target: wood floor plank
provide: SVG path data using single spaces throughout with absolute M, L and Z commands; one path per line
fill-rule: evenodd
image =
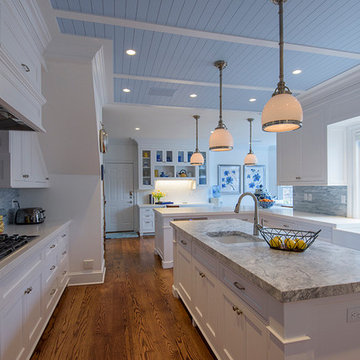
M 180 301 L 172 296 L 173 272 L 162 268 L 158 257 L 154 255 L 154 238 L 140 238 L 114 239 L 106 240 L 106 251 L 105 255 L 107 271 L 104 284 L 98 285 L 70 287 L 66 289 L 33 354 L 31 360 L 137 360 L 213 360 L 214 357 L 206 344 L 191 323 L 191 319 Z

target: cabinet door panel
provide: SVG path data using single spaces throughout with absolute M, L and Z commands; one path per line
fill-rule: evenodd
M 178 252 L 177 256 L 178 276 L 178 289 L 182 296 L 184 301 L 190 305 L 192 300 L 191 283 L 191 255 L 185 250 L 180 246 L 177 247 Z
M 258 359 L 267 360 L 267 346 L 266 329 L 264 325 L 259 322 L 256 318 L 248 313 L 244 312 L 243 316 L 244 324 L 245 360 L 249 360 Z

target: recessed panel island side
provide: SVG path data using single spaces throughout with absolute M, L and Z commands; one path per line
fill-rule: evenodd
M 261 238 L 252 235 L 252 224 L 237 219 L 219 220 L 171 222 L 171 226 L 174 230 L 174 280 L 173 291 L 174 295 L 180 297 L 215 354 L 220 359 L 255 360 L 360 360 L 360 252 L 320 241 L 315 241 L 308 250 L 298 253 L 271 249 Z

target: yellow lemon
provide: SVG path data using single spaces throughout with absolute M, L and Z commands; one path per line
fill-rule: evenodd
M 288 249 L 294 249 L 296 245 L 295 241 L 291 239 L 287 239 L 287 242 L 285 244 Z
M 271 239 L 269 243 L 271 247 L 278 248 L 280 248 L 282 244 L 281 238 L 277 236 L 272 239 Z
M 306 249 L 307 245 L 303 240 L 299 240 L 298 242 L 297 240 L 296 247 L 297 249 L 302 250 Z

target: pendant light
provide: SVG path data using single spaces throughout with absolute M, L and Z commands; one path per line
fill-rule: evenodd
M 233 138 L 229 131 L 228 131 L 226 126 L 223 122 L 222 117 L 222 70 L 226 67 L 227 63 L 222 60 L 218 60 L 214 64 L 219 70 L 220 76 L 220 93 L 219 97 L 220 101 L 219 120 L 218 125 L 213 132 L 210 137 L 209 142 L 209 149 L 213 151 L 228 151 L 233 149 Z
M 193 165 L 202 165 L 204 164 L 204 160 L 203 155 L 199 152 L 198 145 L 198 119 L 201 117 L 198 115 L 193 115 L 194 120 L 195 118 L 196 124 L 196 146 L 195 151 L 192 155 L 190 159 L 190 164 Z
M 280 63 L 280 68 L 279 81 L 271 99 L 267 103 L 264 108 L 262 114 L 262 130 L 270 132 L 285 132 L 299 129 L 302 125 L 303 113 L 301 105 L 298 100 L 294 97 L 289 89 L 285 84 L 284 79 L 284 69 L 283 50 L 284 46 L 283 33 L 283 4 L 288 0 L 271 0 L 274 4 L 279 6 L 279 29 L 280 39 L 279 43 Z
M 253 153 L 252 148 L 252 123 L 254 119 L 253 118 L 249 118 L 247 119 L 250 125 L 250 143 L 249 141 L 250 146 L 249 151 L 244 160 L 244 165 L 256 165 L 257 163 L 257 158 L 255 154 Z

